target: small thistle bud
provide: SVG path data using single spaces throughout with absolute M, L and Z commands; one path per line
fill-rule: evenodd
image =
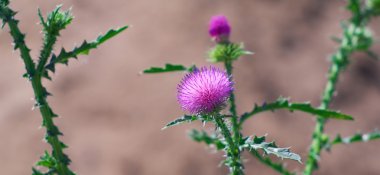
M 367 7 L 375 13 L 375 15 L 380 15 L 380 0 L 367 0 L 366 3 Z
M 225 105 L 226 100 L 228 99 L 233 90 L 233 82 L 231 82 L 230 78 L 226 72 L 214 67 L 207 68 L 203 67 L 200 69 L 196 69 L 192 72 L 186 75 L 178 86 L 177 88 L 178 92 L 177 98 L 179 103 L 184 110 L 188 111 L 193 114 L 209 114 L 221 110 Z
M 215 63 L 218 62 L 230 61 L 237 60 L 240 56 L 244 55 L 248 55 L 253 54 L 252 52 L 244 50 L 244 45 L 242 44 L 229 43 L 225 43 L 223 44 L 218 44 L 208 52 L 208 61 Z
M 70 24 L 73 18 L 72 14 L 71 13 L 71 9 L 64 11 L 61 10 L 61 5 L 59 5 L 51 12 L 47 15 L 46 22 L 42 15 L 40 9 L 39 11 L 39 15 L 41 23 L 42 24 L 44 28 L 44 32 L 49 33 L 56 35 L 59 35 L 59 31 L 66 28 L 67 25 Z
M 209 28 L 209 33 L 212 38 L 218 43 L 224 42 L 228 42 L 229 36 L 231 31 L 230 26 L 227 19 L 224 15 L 216 15 L 218 16 L 213 16 L 210 21 Z

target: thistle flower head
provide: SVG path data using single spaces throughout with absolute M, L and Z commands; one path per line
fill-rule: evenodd
M 223 42 L 228 41 L 229 36 L 231 31 L 230 26 L 227 19 L 224 15 L 216 15 L 218 16 L 213 16 L 210 21 L 209 28 L 209 33 L 212 38 L 217 42 Z
M 177 87 L 178 91 L 177 97 L 182 109 L 186 110 L 193 114 L 209 114 L 221 110 L 224 106 L 226 101 L 229 97 L 233 90 L 233 83 L 226 72 L 214 67 L 206 68 L 208 67 L 202 67 L 201 69 L 197 69 L 190 73 L 185 76 Z

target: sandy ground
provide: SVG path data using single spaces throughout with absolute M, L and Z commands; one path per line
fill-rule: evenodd
M 192 128 L 201 128 L 200 124 L 184 125 L 161 131 L 162 126 L 183 113 L 176 103 L 176 85 L 184 74 L 139 75 L 140 71 L 150 66 L 160 66 L 167 62 L 174 63 L 209 65 L 205 60 L 207 50 L 213 45 L 207 34 L 208 19 L 214 14 L 224 14 L 229 17 L 233 28 L 232 40 L 245 43 L 247 49 L 254 51 L 256 55 L 242 58 L 235 64 L 236 93 L 239 113 L 250 110 L 254 103 L 274 100 L 279 96 L 291 97 L 295 101 L 309 101 L 317 107 L 325 83 L 328 64 L 327 57 L 338 46 L 328 38 L 340 33 L 339 21 L 349 16 L 343 9 L 344 1 L 336 0 L 321 0 L 317 1 L 297 0 L 282 1 L 274 0 L 244 0 L 238 1 L 218 0 L 179 0 L 175 1 L 163 0 L 148 1 L 128 0 L 94 0 L 66 1 L 21 0 L 12 2 L 12 7 L 20 12 L 16 17 L 22 20 L 19 27 L 27 33 L 27 42 L 32 49 L 32 55 L 36 57 L 41 46 L 40 28 L 36 14 L 38 6 L 45 12 L 53 9 L 56 4 L 64 3 L 64 9 L 72 6 L 75 19 L 72 25 L 65 30 L 57 44 L 57 49 L 62 46 L 70 48 L 86 39 L 92 39 L 109 28 L 129 24 L 132 28 L 94 51 L 88 56 L 83 56 L 77 61 L 70 61 L 70 68 L 59 64 L 53 82 L 44 82 L 54 96 L 49 98 L 54 110 L 62 117 L 55 120 L 65 135 L 62 140 L 70 146 L 66 151 L 73 160 L 72 167 L 79 175 L 197 175 L 226 174 L 227 168 L 217 166 L 222 159 L 220 154 L 215 154 L 203 144 L 194 143 L 185 134 Z M 29 83 L 20 76 L 24 73 L 22 62 L 17 53 L 11 50 L 11 39 L 6 28 L 0 32 L 0 174 L 23 175 L 31 173 L 31 168 L 48 145 L 42 141 L 44 130 L 40 128 L 41 118 L 37 110 L 32 110 L 33 96 Z M 327 132 L 332 135 L 339 132 L 347 136 L 359 131 L 367 132 L 380 127 L 380 64 L 362 54 L 355 54 L 348 69 L 344 73 L 338 87 L 339 91 L 332 105 L 333 108 L 355 116 L 356 122 L 332 121 L 327 124 Z M 307 114 L 283 112 L 261 114 L 245 124 L 245 134 L 267 135 L 270 140 L 275 139 L 280 146 L 290 146 L 305 159 L 315 120 Z M 379 140 L 368 144 L 360 143 L 347 146 L 335 146 L 330 153 L 323 152 L 321 167 L 316 174 L 344 174 L 348 175 L 367 174 L 380 174 Z M 277 174 L 272 170 L 262 165 L 248 155 L 244 155 L 247 174 Z M 284 160 L 292 170 L 301 170 L 303 166 L 292 161 Z M 379 35 L 378 19 L 373 25 Z

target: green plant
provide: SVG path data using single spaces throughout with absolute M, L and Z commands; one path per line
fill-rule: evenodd
M 47 100 L 47 96 L 51 95 L 43 85 L 42 80 L 44 77 L 50 80 L 49 71 L 54 72 L 57 63 L 68 64 L 69 59 L 73 58 L 77 58 L 78 55 L 87 54 L 99 45 L 123 31 L 128 27 L 125 26 L 115 30 L 110 30 L 105 34 L 90 42 L 85 41 L 79 46 L 68 52 L 62 47 L 60 54 L 54 54 L 53 49 L 61 30 L 65 29 L 71 22 L 73 18 L 70 11 L 62 11 L 60 6 L 58 6 L 44 18 L 40 10 L 38 10 L 38 14 L 43 30 L 43 44 L 42 49 L 40 52 L 38 61 L 33 60 L 30 54 L 30 50 L 25 42 L 25 35 L 20 30 L 18 26 L 19 21 L 15 17 L 16 13 L 9 6 L 9 0 L 0 0 L 0 19 L 2 19 L 2 29 L 6 24 L 9 27 L 11 36 L 13 37 L 14 43 L 14 49 L 20 51 L 21 57 L 25 65 L 26 72 L 24 75 L 31 83 L 35 97 L 35 107 L 39 109 L 43 119 L 42 126 L 46 128 L 45 141 L 50 144 L 52 149 L 51 152 L 46 151 L 36 165 L 40 167 L 44 167 L 46 171 L 39 170 L 33 167 L 33 175 L 51 175 L 55 174 L 62 175 L 72 175 L 75 173 L 68 167 L 71 161 L 63 150 L 68 147 L 58 138 L 63 135 L 55 124 L 53 119 L 59 115 L 54 113 Z
M 343 35 L 341 39 L 337 39 L 340 45 L 336 52 L 330 56 L 331 65 L 328 74 L 328 81 L 322 96 L 322 101 L 319 109 L 328 109 L 336 89 L 336 85 L 338 81 L 340 73 L 349 65 L 349 57 L 355 52 L 365 52 L 372 56 L 375 54 L 369 50 L 373 43 L 373 38 L 370 31 L 367 26 L 371 19 L 380 14 L 377 13 L 378 1 L 374 0 L 366 0 L 367 6 L 363 6 L 360 0 L 349 0 L 348 3 L 347 8 L 352 14 L 351 18 L 343 23 Z M 318 117 L 313 135 L 312 140 L 304 172 L 305 175 L 311 175 L 315 169 L 317 169 L 321 151 L 325 148 L 329 148 L 331 145 L 329 140 L 329 136 L 324 133 L 324 127 L 327 120 L 323 118 Z M 368 135 L 380 135 L 380 134 L 377 130 L 373 133 L 369 133 Z M 333 143 L 343 143 L 334 141 Z M 352 142 L 344 142 L 348 144 Z M 360 141 L 365 141 L 365 139 Z
M 217 149 L 225 152 L 225 159 L 223 162 L 229 169 L 231 175 L 239 175 L 244 174 L 243 164 L 241 156 L 243 151 L 248 151 L 258 160 L 281 174 L 289 175 L 297 173 L 287 169 L 282 163 L 275 162 L 265 155 L 269 154 L 273 154 L 281 158 L 292 159 L 301 162 L 301 157 L 297 154 L 290 151 L 290 149 L 278 147 L 274 142 L 267 142 L 265 136 L 245 136 L 242 132 L 244 122 L 260 112 L 271 111 L 282 109 L 286 109 L 290 111 L 299 111 L 304 112 L 316 117 L 317 122 L 305 167 L 304 174 L 309 175 L 316 169 L 320 154 L 323 149 L 328 149 L 337 144 L 349 144 L 355 142 L 367 141 L 380 138 L 380 132 L 376 131 L 371 133 L 363 134 L 358 133 L 353 136 L 342 138 L 340 135 L 333 139 L 324 133 L 324 125 L 327 120 L 334 119 L 352 120 L 352 117 L 329 109 L 329 105 L 332 100 L 339 74 L 349 63 L 349 58 L 352 53 L 357 52 L 364 52 L 373 57 L 374 53 L 369 50 L 373 43 L 373 37 L 367 25 L 370 20 L 377 15 L 378 1 L 367 1 L 365 6 L 360 0 L 349 0 L 347 8 L 352 14 L 351 20 L 343 23 L 343 34 L 342 38 L 335 39 L 341 45 L 331 57 L 331 64 L 328 75 L 328 81 L 325 89 L 323 93 L 322 103 L 320 107 L 313 107 L 308 103 L 298 103 L 290 102 L 289 99 L 281 97 L 277 100 L 273 102 L 260 105 L 255 105 L 251 111 L 239 115 L 236 109 L 235 96 L 233 91 L 229 94 L 228 103 L 228 113 L 220 110 L 227 106 L 221 104 L 215 106 L 215 96 L 220 96 L 221 87 L 225 85 L 224 80 L 219 79 L 220 76 L 213 73 L 208 73 L 207 68 L 198 68 L 194 65 L 188 67 L 181 65 L 166 64 L 163 68 L 155 67 L 142 71 L 147 74 L 181 71 L 188 72 L 178 87 L 178 100 L 184 110 L 189 111 L 191 115 L 185 115 L 167 124 L 163 129 L 180 124 L 196 121 L 215 124 L 216 131 L 212 133 L 208 133 L 204 131 L 192 130 L 189 135 L 195 142 L 202 142 Z M 217 45 L 208 52 L 209 61 L 215 63 L 223 63 L 227 74 L 232 82 L 233 68 L 233 64 L 240 56 L 253 54 L 251 52 L 244 50 L 243 44 L 237 44 L 229 41 L 230 27 L 227 20 L 224 16 L 215 16 L 211 20 L 209 33 Z M 209 108 L 214 106 L 213 110 L 204 110 Z M 193 107 L 200 110 L 193 110 L 189 105 Z M 260 152 L 264 153 L 264 157 Z

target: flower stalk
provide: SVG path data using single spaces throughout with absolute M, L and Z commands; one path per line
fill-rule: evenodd
M 229 100 L 229 106 L 230 104 L 229 110 L 232 116 L 231 119 L 232 126 L 233 140 L 238 143 L 241 140 L 240 127 L 239 121 L 236 108 L 235 97 L 234 93 L 233 91 L 230 95 Z M 230 81 L 234 81 L 232 79 L 232 72 L 233 68 L 232 65 L 232 61 L 228 60 L 225 60 L 224 63 L 228 76 L 229 74 L 230 80 Z
M 244 175 L 243 169 L 240 156 L 240 151 L 238 145 L 235 140 L 234 141 L 229 130 L 227 126 L 220 115 L 216 115 L 212 118 L 214 118 L 215 124 L 220 130 L 223 136 L 226 141 L 228 146 L 224 149 L 227 149 L 225 150 L 227 154 L 226 159 L 226 165 L 229 167 L 231 175 Z

